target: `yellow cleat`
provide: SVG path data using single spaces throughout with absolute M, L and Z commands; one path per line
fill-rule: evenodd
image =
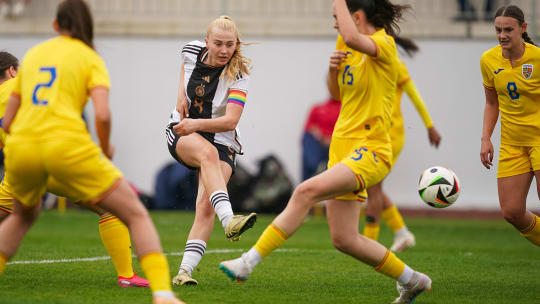
M 173 282 L 173 285 L 181 286 L 185 285 L 186 286 L 194 286 L 198 285 L 198 281 L 192 278 L 190 274 L 183 270 L 181 270 L 173 279 L 172 284 Z
M 233 216 L 227 225 L 225 232 L 227 238 L 231 241 L 237 241 L 240 239 L 240 235 L 247 230 L 253 227 L 256 221 L 256 213 L 252 213 L 246 216 L 242 215 L 237 215 Z

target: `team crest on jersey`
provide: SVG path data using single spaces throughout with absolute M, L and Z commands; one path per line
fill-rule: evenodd
M 197 86 L 195 90 L 196 95 L 199 97 L 203 97 L 205 93 L 205 86 L 206 85 L 202 84 L 198 86 Z
M 531 78 L 533 71 L 533 65 L 531 64 L 523 64 L 522 67 L 522 74 L 524 78 L 528 80 L 529 79 Z

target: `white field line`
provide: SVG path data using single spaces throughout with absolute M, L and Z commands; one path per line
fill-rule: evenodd
M 63 263 L 86 262 L 92 262 L 97 261 L 110 260 L 110 256 L 103 256 L 99 257 L 77 258 L 68 259 L 46 260 L 29 260 L 15 261 L 7 263 L 8 265 L 27 264 L 46 264 Z M 235 252 L 241 252 L 245 249 L 216 249 L 214 250 L 209 250 L 205 251 L 205 254 L 232 253 Z M 289 249 L 277 249 L 276 252 L 290 252 L 301 251 L 298 249 L 291 248 Z M 183 256 L 184 252 L 171 252 L 169 253 L 165 253 L 165 255 L 172 256 Z

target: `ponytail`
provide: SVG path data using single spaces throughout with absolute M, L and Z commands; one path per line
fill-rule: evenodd
M 242 46 L 247 44 L 242 42 L 239 37 L 239 33 L 236 25 L 234 21 L 230 17 L 226 16 L 221 16 L 210 23 L 207 33 L 207 37 L 210 35 L 211 31 L 215 26 L 223 30 L 233 32 L 235 35 L 237 40 L 236 43 L 236 48 L 234 53 L 227 65 L 227 67 L 223 73 L 222 76 L 226 75 L 229 80 L 233 80 L 242 75 L 250 75 L 249 69 L 251 65 L 251 61 L 249 58 L 242 56 Z
M 402 37 L 397 36 L 399 37 L 394 37 L 394 39 L 397 45 L 398 45 L 406 52 L 409 57 L 411 57 L 420 50 L 419 49 L 418 45 L 411 39 Z
M 529 36 L 527 32 L 524 32 L 522 35 L 522 39 L 526 42 L 528 43 L 536 46 L 536 44 L 534 42 Z
M 93 19 L 87 4 L 82 0 L 65 0 L 58 5 L 56 19 L 60 29 L 70 32 L 71 36 L 72 37 L 80 40 L 93 49 L 94 48 L 93 41 L 94 36 L 93 29 Z
M 501 16 L 514 18 L 518 23 L 521 27 L 525 21 L 524 14 L 522 10 L 517 6 L 513 5 L 507 5 L 501 7 L 497 10 L 495 14 L 495 18 Z M 533 41 L 529 36 L 527 32 L 522 33 L 522 39 L 526 42 L 536 46 L 536 45 Z

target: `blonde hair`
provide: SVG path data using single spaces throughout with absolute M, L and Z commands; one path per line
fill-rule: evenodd
M 236 36 L 237 42 L 236 49 L 228 64 L 226 69 L 221 76 L 227 75 L 229 80 L 233 80 L 241 74 L 249 75 L 250 74 L 249 70 L 251 65 L 251 60 L 243 56 L 241 51 L 241 47 L 248 44 L 241 42 L 239 37 L 239 33 L 235 22 L 230 17 L 226 16 L 221 16 L 211 22 L 208 28 L 207 34 L 207 38 L 209 37 L 212 29 L 216 27 L 220 29 L 234 33 Z

